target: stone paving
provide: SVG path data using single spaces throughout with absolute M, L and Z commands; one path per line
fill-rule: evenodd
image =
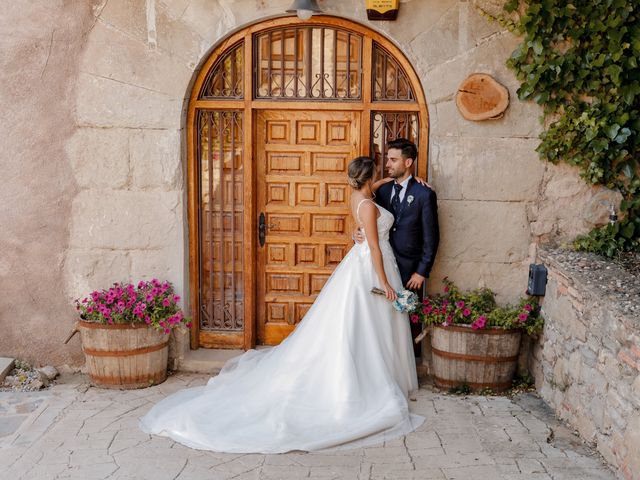
M 243 454 L 224 454 L 191 450 L 166 438 L 146 435 L 137 428 L 137 420 L 157 401 L 177 389 L 205 384 L 208 376 L 200 374 L 176 374 L 161 385 L 146 389 L 130 391 L 104 390 L 90 387 L 82 375 L 64 376 L 55 386 L 40 392 L 0 392 L 0 419 L 4 430 L 0 429 L 0 478 L 13 480 L 62 479 L 180 479 L 221 479 L 254 480 L 314 478 L 318 479 L 525 480 L 566 480 L 617 479 L 616 474 L 603 464 L 601 458 L 556 420 L 551 412 L 535 394 L 525 393 L 512 397 L 452 396 L 424 386 L 419 390 L 416 401 L 411 403 L 412 411 L 426 416 L 427 420 L 418 430 L 403 438 L 375 447 L 325 454 L 297 452 L 278 455 Z

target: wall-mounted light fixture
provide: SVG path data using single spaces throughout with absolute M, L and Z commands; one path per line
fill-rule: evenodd
M 286 11 L 286 13 L 296 13 L 298 17 L 302 20 L 308 20 L 313 14 L 322 13 L 322 11 L 319 7 L 316 0 L 295 0 L 291 6 Z

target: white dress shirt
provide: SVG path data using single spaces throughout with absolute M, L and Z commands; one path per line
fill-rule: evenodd
M 412 177 L 412 175 L 411 175 L 401 183 L 402 189 L 399 194 L 399 202 L 401 203 L 404 199 L 407 188 L 407 186 L 409 182 Z M 390 200 L 392 200 L 395 194 L 395 188 L 391 188 L 391 195 Z M 393 183 L 396 184 L 395 180 Z

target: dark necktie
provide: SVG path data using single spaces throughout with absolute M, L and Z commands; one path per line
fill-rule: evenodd
M 400 202 L 400 193 L 403 189 L 402 185 L 395 183 L 394 184 L 395 193 L 391 201 L 391 207 L 393 211 L 394 214 L 396 214 L 398 210 Z

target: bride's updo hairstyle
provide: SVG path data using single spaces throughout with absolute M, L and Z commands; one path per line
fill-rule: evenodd
M 348 168 L 348 182 L 350 186 L 357 190 L 361 189 L 366 183 L 368 181 L 373 178 L 375 170 L 375 161 L 369 157 L 364 156 L 360 156 L 350 162 Z

